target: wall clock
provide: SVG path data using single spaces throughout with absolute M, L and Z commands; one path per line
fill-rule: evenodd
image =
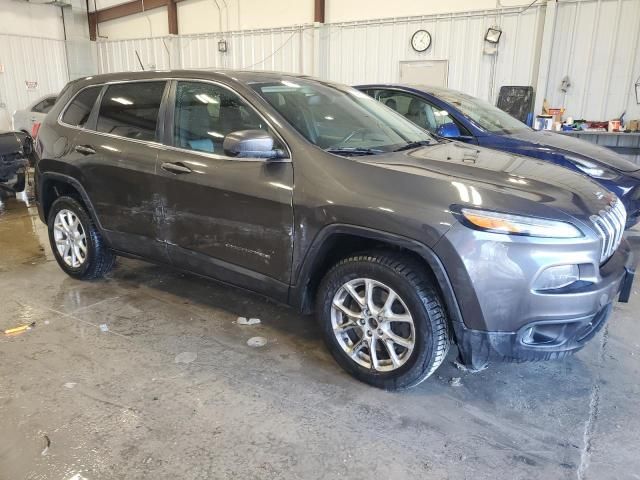
M 411 38 L 411 45 L 413 49 L 417 52 L 423 52 L 427 50 L 431 46 L 432 40 L 431 34 L 426 30 L 420 29 L 413 34 Z

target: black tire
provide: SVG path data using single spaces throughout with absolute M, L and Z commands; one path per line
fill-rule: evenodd
M 450 344 L 449 334 L 444 309 L 433 282 L 425 272 L 425 267 L 410 256 L 388 251 L 373 251 L 351 256 L 340 261 L 326 274 L 319 287 L 316 302 L 316 313 L 322 329 L 325 342 L 334 358 L 343 369 L 358 379 L 373 386 L 387 390 L 397 390 L 412 387 L 427 379 L 440 365 L 446 357 Z M 367 278 L 380 282 L 393 289 L 401 298 L 412 317 L 415 331 L 415 344 L 411 353 L 405 363 L 393 370 L 384 372 L 365 367 L 355 361 L 346 353 L 334 334 L 331 318 L 331 314 L 334 297 L 338 291 L 345 283 L 358 278 Z
M 116 255 L 106 246 L 100 233 L 89 215 L 81 203 L 75 197 L 63 196 L 55 200 L 50 209 L 48 217 L 48 229 L 50 244 L 55 257 L 61 268 L 71 277 L 83 280 L 89 280 L 102 277 L 114 267 Z M 87 253 L 84 262 L 79 266 L 75 268 L 67 264 L 58 252 L 54 235 L 54 224 L 56 216 L 63 209 L 73 212 L 77 217 L 86 235 Z

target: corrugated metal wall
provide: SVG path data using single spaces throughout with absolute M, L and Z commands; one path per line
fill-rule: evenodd
M 579 1 L 564 1 L 559 3 L 547 89 L 547 98 L 553 106 L 565 106 L 568 114 L 576 118 L 599 120 L 617 117 L 635 103 L 634 80 L 640 76 L 640 0 L 583 0 Z M 562 78 L 569 76 L 571 85 L 566 93 L 560 89 Z
M 522 8 L 391 19 L 376 21 L 335 24 L 327 25 L 326 29 L 329 45 L 326 76 L 331 79 L 351 84 L 367 82 L 397 82 L 399 78 L 399 62 L 415 60 L 448 60 L 449 71 L 448 86 L 485 99 L 492 99 L 501 85 L 535 85 L 537 70 L 536 45 L 544 14 L 544 6 L 535 6 L 522 13 Z M 491 25 L 499 25 L 503 31 L 497 55 L 483 54 L 485 32 Z M 432 33 L 432 47 L 425 53 L 415 52 L 410 45 L 411 34 L 422 27 Z
M 4 65 L 5 69 L 4 73 L 0 73 L 0 125 L 7 127 L 8 118 L 16 109 L 21 108 L 40 97 L 46 94 L 59 91 L 68 81 L 68 75 L 64 41 L 44 38 L 0 34 L 0 64 Z M 37 90 L 27 90 L 26 81 L 38 83 Z
M 310 74 L 346 83 L 397 81 L 399 77 L 399 62 L 409 60 L 446 59 L 449 63 L 449 86 L 489 100 L 502 84 L 534 85 L 537 73 L 536 45 L 543 22 L 544 6 L 533 6 L 523 13 L 521 8 L 510 8 L 440 15 L 388 19 L 375 21 L 340 23 L 321 26 L 305 25 L 283 28 L 225 33 L 224 37 L 228 43 L 228 54 L 219 54 L 217 47 L 219 34 L 191 35 L 140 40 L 99 41 L 99 72 L 141 69 L 135 54 L 137 50 L 145 68 L 228 68 L 284 71 Z M 499 24 L 504 31 L 497 56 L 483 54 L 484 36 L 488 26 Z M 425 28 L 432 32 L 433 46 L 424 54 L 417 53 L 408 45 L 411 34 L 419 28 Z
M 310 73 L 313 68 L 313 48 L 314 28 L 311 24 L 275 29 L 226 32 L 222 37 L 218 34 L 207 34 L 172 36 L 149 39 L 110 41 L 98 41 L 99 72 L 103 73 L 119 71 L 141 71 L 140 61 L 145 69 L 155 68 L 159 69 L 178 68 L 200 69 L 213 68 L 272 70 L 300 73 Z M 218 42 L 223 36 L 227 43 L 227 54 L 218 52 Z M 135 52 L 141 57 L 139 62 Z

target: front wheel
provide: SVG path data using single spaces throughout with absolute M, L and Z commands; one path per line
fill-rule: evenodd
M 425 380 L 435 371 L 445 358 L 450 344 L 445 314 L 439 296 L 430 279 L 424 272 L 425 267 L 411 257 L 391 252 L 371 252 L 346 258 L 334 266 L 327 274 L 320 285 L 316 306 L 325 341 L 336 361 L 348 372 L 360 380 L 377 387 L 392 390 L 412 387 Z

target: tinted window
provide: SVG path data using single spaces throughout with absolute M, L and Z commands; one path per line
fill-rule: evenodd
M 174 145 L 181 148 L 219 154 L 223 154 L 223 141 L 225 136 L 232 132 L 243 130 L 259 129 L 268 131 L 268 127 L 252 108 L 247 105 L 238 95 L 224 88 L 211 84 L 199 82 L 178 82 L 176 92 L 176 98 L 174 120 Z
M 82 127 L 86 124 L 96 100 L 102 87 L 100 85 L 95 87 L 90 87 L 82 91 L 78 94 L 67 108 L 62 118 L 62 122 L 73 126 Z
M 43 113 L 45 114 L 49 112 L 55 103 L 56 99 L 56 97 L 50 97 L 45 99 L 37 104 L 32 108 L 32 111 L 38 113 Z
M 158 114 L 166 82 L 135 82 L 133 83 L 112 85 L 108 87 L 102 99 L 99 112 L 97 126 L 98 131 L 133 139 L 151 141 L 156 139 L 156 129 L 158 118 Z

